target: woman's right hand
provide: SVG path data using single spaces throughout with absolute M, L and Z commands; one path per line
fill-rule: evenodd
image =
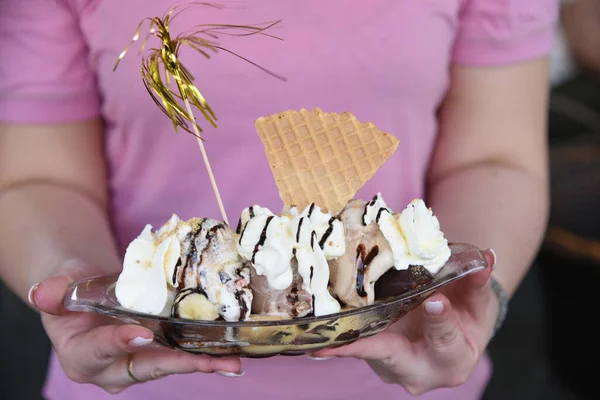
M 42 322 L 63 368 L 67 376 L 74 381 L 81 383 L 90 383 L 98 386 L 110 393 L 118 393 L 137 382 L 128 374 L 129 361 L 134 360 L 131 364 L 133 376 L 140 382 L 158 379 L 173 374 L 184 374 L 197 372 L 216 373 L 227 376 L 242 376 L 240 358 L 216 358 L 200 355 L 194 355 L 165 348 L 153 343 L 153 332 L 141 326 L 118 324 L 115 320 L 92 313 L 75 313 L 67 311 L 63 305 L 63 300 L 70 282 L 94 275 L 103 275 L 100 270 L 78 261 L 69 261 L 62 267 L 57 275 L 32 287 L 29 294 L 29 301 L 42 312 Z

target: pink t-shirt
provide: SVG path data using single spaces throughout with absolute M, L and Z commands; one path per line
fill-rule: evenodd
M 206 145 L 230 219 L 235 222 L 243 208 L 256 203 L 278 211 L 281 203 L 253 123 L 257 117 L 289 109 L 318 107 L 330 112 L 353 111 L 361 121 L 370 121 L 402 140 L 399 149 L 358 195 L 367 199 L 380 190 L 391 207 L 399 210 L 415 197 L 424 197 L 424 178 L 437 131 L 436 111 L 449 85 L 449 65 L 454 62 L 467 65 L 498 66 L 543 56 L 549 51 L 557 0 L 384 0 L 362 1 L 338 0 L 220 0 L 231 8 L 221 11 L 201 7 L 184 15 L 171 27 L 174 34 L 199 23 L 228 23 L 247 24 L 284 19 L 272 32 L 284 38 L 283 42 L 261 37 L 222 38 L 225 46 L 288 78 L 284 83 L 223 52 L 208 60 L 187 51 L 181 57 L 197 78 L 197 84 L 219 116 L 219 130 L 206 129 Z M 153 103 L 139 79 L 140 59 L 133 49 L 116 72 L 111 72 L 117 56 L 132 37 L 134 28 L 143 17 L 159 15 L 172 4 L 169 0 L 3 0 L 0 4 L 0 121 L 18 123 L 57 123 L 81 120 L 101 115 L 106 121 L 106 156 L 110 169 L 113 221 L 122 249 L 149 223 L 159 227 L 174 212 L 185 218 L 196 216 L 220 217 L 194 137 L 184 133 L 175 136 L 169 121 Z M 364 362 L 350 358 L 316 362 L 302 357 L 282 358 L 243 361 L 246 376 L 236 379 L 199 374 L 170 377 L 130 388 L 116 397 L 123 399 L 187 399 L 201 398 L 244 399 L 399 399 L 410 398 L 400 386 L 383 384 Z M 48 399 L 104 399 L 110 396 L 94 386 L 76 384 L 67 379 L 53 355 L 45 392 Z M 426 399 L 478 399 L 490 374 L 489 360 L 484 358 L 468 383 L 458 388 L 437 390 L 422 397 Z

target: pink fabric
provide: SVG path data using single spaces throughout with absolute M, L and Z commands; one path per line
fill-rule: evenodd
M 281 204 L 253 123 L 257 117 L 289 109 L 318 107 L 331 112 L 353 111 L 362 121 L 371 121 L 402 140 L 398 151 L 358 195 L 367 199 L 380 190 L 392 208 L 399 209 L 416 197 L 424 197 L 424 178 L 437 130 L 436 111 L 449 84 L 448 71 L 452 62 L 468 65 L 499 65 L 520 62 L 544 55 L 550 50 L 552 26 L 556 15 L 556 0 L 378 0 L 374 1 L 320 0 L 223 0 L 219 3 L 232 6 L 223 12 L 202 7 L 185 15 L 171 28 L 174 34 L 197 23 L 257 23 L 283 18 L 283 24 L 272 31 L 286 39 L 282 42 L 262 37 L 222 38 L 225 46 L 290 79 L 287 83 L 278 81 L 224 52 L 208 61 L 187 51 L 182 58 L 197 78 L 197 84 L 219 116 L 219 130 L 206 129 L 206 145 L 232 224 L 244 207 L 257 203 L 278 210 Z M 118 55 L 131 38 L 136 25 L 143 17 L 159 15 L 171 4 L 170 0 L 5 0 L 0 3 L 0 121 L 16 123 L 54 123 L 81 120 L 100 115 L 107 121 L 106 149 L 110 170 L 114 225 L 122 248 L 149 222 L 158 227 L 174 212 L 183 217 L 219 215 L 194 138 L 186 134 L 174 135 L 169 120 L 157 109 L 143 87 L 139 75 L 140 60 L 133 49 L 116 72 L 111 71 Z M 211 375 L 176 376 L 131 388 L 116 398 L 183 399 L 210 396 L 222 398 L 351 399 L 358 398 L 401 399 L 410 397 L 399 386 L 382 384 L 364 362 L 348 359 L 317 362 L 302 358 L 279 358 L 262 360 L 243 360 L 247 375 L 237 380 Z M 53 356 L 45 393 L 48 399 L 103 399 L 109 396 L 95 387 L 69 382 Z M 490 375 L 489 361 L 485 357 L 468 383 L 458 388 L 433 392 L 424 399 L 478 399 Z

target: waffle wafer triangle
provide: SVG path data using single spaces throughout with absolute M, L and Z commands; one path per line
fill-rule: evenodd
M 262 142 L 281 197 L 286 208 L 295 206 L 301 209 L 314 202 L 323 209 L 331 213 L 337 213 L 354 197 L 359 190 L 397 149 L 399 142 L 394 136 L 381 131 L 373 123 L 361 123 L 353 114 L 346 112 L 341 114 L 327 113 L 319 109 L 309 110 L 302 109 L 298 111 L 291 110 L 257 119 L 255 125 Z

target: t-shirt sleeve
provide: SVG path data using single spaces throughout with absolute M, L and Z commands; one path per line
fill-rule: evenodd
M 77 12 L 69 0 L 1 0 L 0 5 L 0 122 L 11 123 L 62 123 L 83 120 L 99 115 L 100 111 L 100 101 L 95 82 L 95 77 L 88 63 L 88 50 L 79 25 Z
M 453 51 L 453 61 L 460 64 L 487 66 L 507 64 L 529 60 L 547 55 L 551 50 L 559 7 L 559 0 L 464 0 L 459 20 L 459 25 Z

